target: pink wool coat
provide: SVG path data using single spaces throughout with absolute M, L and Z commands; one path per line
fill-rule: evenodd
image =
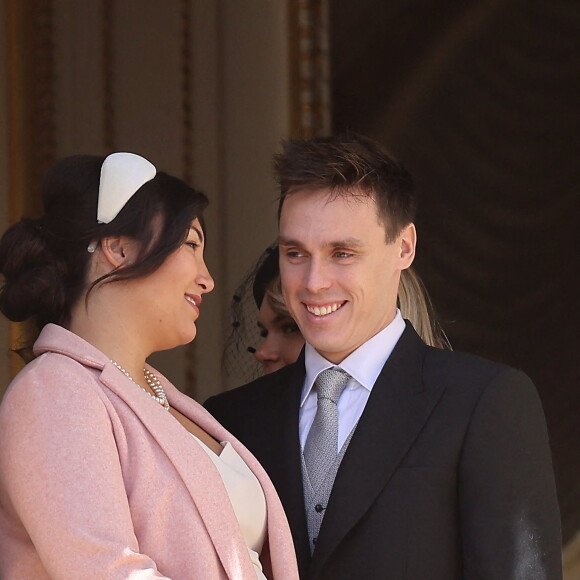
M 224 485 L 211 459 L 186 430 L 165 409 L 115 368 L 105 355 L 74 334 L 57 325 L 46 325 L 34 347 L 37 357 L 12 381 L 0 407 L 0 577 L 4 580 L 118 580 L 172 579 L 177 580 L 255 580 L 256 576 Z M 285 515 L 270 480 L 255 458 L 198 404 L 160 377 L 171 405 L 220 441 L 229 441 L 257 477 L 266 495 L 268 536 L 260 558 L 267 577 L 276 580 L 294 580 L 298 578 L 293 545 Z

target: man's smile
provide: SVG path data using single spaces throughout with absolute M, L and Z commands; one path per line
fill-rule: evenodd
M 336 311 L 344 305 L 347 301 L 343 301 L 339 302 L 331 303 L 324 305 L 314 305 L 304 304 L 308 312 L 316 316 L 323 316 L 327 315 Z

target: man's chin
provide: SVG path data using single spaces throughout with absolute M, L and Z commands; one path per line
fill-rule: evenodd
M 306 336 L 306 341 L 320 354 L 329 361 L 337 364 L 346 357 L 345 352 L 348 354 L 348 349 L 345 349 L 343 343 L 337 343 L 335 335 L 334 340 L 321 340 L 321 336 L 314 336 L 310 339 Z

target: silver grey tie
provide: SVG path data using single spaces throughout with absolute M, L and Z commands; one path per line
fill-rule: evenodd
M 320 373 L 315 382 L 318 400 L 316 414 L 304 447 L 304 459 L 310 481 L 314 491 L 319 489 L 325 478 L 338 453 L 338 418 L 337 403 L 351 376 L 338 367 L 332 367 Z

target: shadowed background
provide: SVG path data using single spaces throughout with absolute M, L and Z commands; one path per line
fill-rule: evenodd
M 331 4 L 332 88 L 333 120 L 335 130 L 352 129 L 379 139 L 408 164 L 420 187 L 418 226 L 419 244 L 416 265 L 438 310 L 444 328 L 455 349 L 469 351 L 523 369 L 532 377 L 541 395 L 550 429 L 566 539 L 580 526 L 578 462 L 580 455 L 580 318 L 580 162 L 580 4 L 566 1 L 542 2 L 478 1 L 460 2 L 369 0 L 356 6 L 340 0 Z

